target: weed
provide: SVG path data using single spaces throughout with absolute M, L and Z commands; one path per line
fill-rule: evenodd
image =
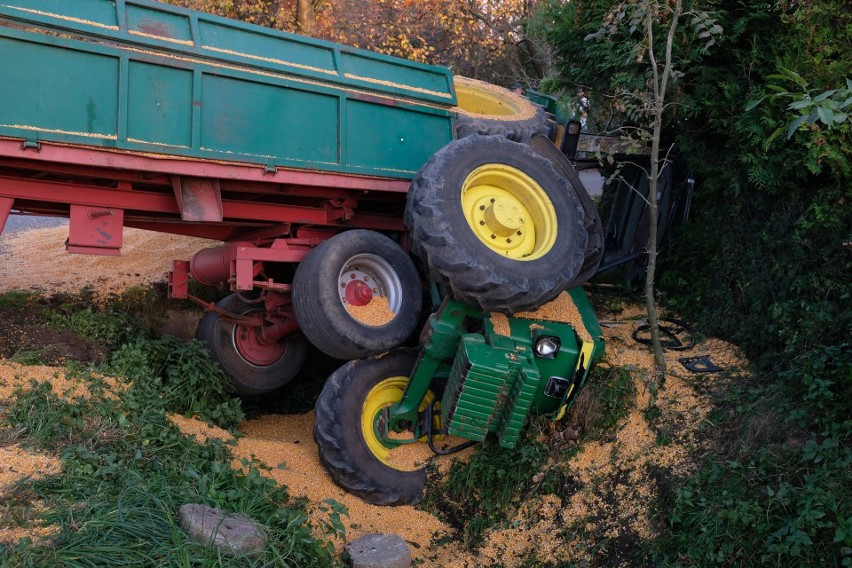
M 480 543 L 486 530 L 492 526 L 505 520 L 522 495 L 527 495 L 535 483 L 533 479 L 542 469 L 548 458 L 547 447 L 538 439 L 539 428 L 534 424 L 528 427 L 515 449 L 501 448 L 495 439 L 490 438 L 480 445 L 467 463 L 454 462 L 445 481 L 427 491 L 425 505 L 448 523 L 462 532 L 465 545 L 473 549 Z
M 627 416 L 635 400 L 636 392 L 635 383 L 628 369 L 603 364 L 599 364 L 594 368 L 590 377 L 572 409 L 568 419 L 572 424 L 577 424 L 587 439 L 596 439 L 605 437 L 613 433 L 619 421 Z
M 26 444 L 62 453 L 63 473 L 21 483 L 3 497 L 5 510 L 17 512 L 8 522 L 39 521 L 57 526 L 58 535 L 49 542 L 0 545 L 1 566 L 224 566 L 269 565 L 286 566 L 326 566 L 332 564 L 333 547 L 314 537 L 302 506 L 291 502 L 286 492 L 264 476 L 249 462 L 244 470 L 233 470 L 230 465 L 233 458 L 226 444 L 213 440 L 203 446 L 184 436 L 167 420 L 160 404 L 131 405 L 135 395 L 128 391 L 122 397 L 97 395 L 100 386 L 94 379 L 87 397 L 69 400 L 59 397 L 46 382 L 18 394 L 5 414 L 5 431 L 26 432 Z M 247 515 L 264 525 L 270 536 L 270 544 L 260 559 L 229 559 L 190 541 L 176 524 L 176 512 L 182 503 L 202 503 Z M 337 534 L 344 509 L 331 503 L 329 517 L 321 529 L 329 534 Z M 49 502 L 43 513 L 34 510 L 26 503 Z
M 119 348 L 113 355 L 110 365 L 111 372 L 133 380 L 128 395 L 128 405 L 134 409 L 155 405 L 169 412 L 196 414 L 209 421 L 226 428 L 234 426 L 244 418 L 239 400 L 231 396 L 227 389 L 228 381 L 199 341 L 183 343 L 172 337 L 167 336 L 157 339 L 140 338 Z
M 111 349 L 121 345 L 142 334 L 142 330 L 138 321 L 126 313 L 111 309 L 103 310 L 95 310 L 89 307 L 79 309 L 75 306 L 53 314 L 50 319 L 50 324 L 57 328 L 71 330 L 83 336 L 102 343 Z
M 43 365 L 47 364 L 47 360 L 45 356 L 45 349 L 19 349 L 11 358 L 10 360 L 24 365 Z
M 31 307 L 38 302 L 40 296 L 32 292 L 20 291 L 8 291 L 0 294 L 0 308 L 13 308 L 18 309 Z

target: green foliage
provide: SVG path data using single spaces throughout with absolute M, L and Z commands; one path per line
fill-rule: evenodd
M 295 566 L 330 566 L 333 548 L 313 536 L 305 512 L 292 506 L 285 492 L 253 468 L 246 473 L 230 468 L 232 456 L 226 446 L 216 441 L 200 445 L 183 436 L 158 407 L 133 408 L 122 400 L 103 394 L 96 380 L 91 386 L 92 396 L 67 401 L 53 393 L 48 382 L 18 396 L 5 417 L 6 426 L 28 432 L 30 445 L 62 452 L 63 472 L 38 481 L 24 480 L 5 497 L 4 507 L 58 525 L 60 533 L 51 544 L 33 544 L 23 541 L 13 545 L 0 545 L 0 565 L 5 566 L 235 566 L 258 565 Z M 183 503 L 202 503 L 247 515 L 263 523 L 270 534 L 270 544 L 260 559 L 229 559 L 190 541 L 176 524 L 176 511 Z M 39 512 L 31 510 L 40 500 L 50 505 Z M 327 533 L 340 527 L 331 520 Z
M 142 333 L 142 329 L 137 320 L 125 312 L 110 308 L 102 309 L 95 309 L 88 307 L 80 309 L 79 305 L 60 306 L 60 311 L 53 314 L 50 319 L 50 325 L 60 329 L 68 329 L 74 331 L 82 336 L 102 343 L 110 349 L 120 346 Z
M 821 91 L 810 87 L 806 80 L 794 71 L 781 67 L 778 74 L 769 75 L 767 79 L 791 83 L 797 88 L 797 92 L 792 92 L 783 87 L 773 83 L 766 85 L 772 92 L 748 103 L 745 111 L 752 110 L 765 100 L 775 103 L 780 100 L 787 99 L 791 101 L 786 108 L 798 117 L 792 120 L 787 128 L 786 138 L 790 139 L 799 128 L 809 124 L 815 126 L 819 124 L 830 130 L 846 122 L 849 117 L 848 113 L 852 106 L 852 80 L 845 78 L 846 87 Z M 769 147 L 774 139 L 783 132 L 784 127 L 779 127 L 766 139 L 765 148 Z
M 601 438 L 612 434 L 619 422 L 628 415 L 635 400 L 636 392 L 635 383 L 628 369 L 599 363 L 594 369 L 571 412 L 569 419 L 580 427 L 586 438 L 593 439 Z
M 772 405 L 775 432 L 799 432 L 805 443 L 782 439 L 770 448 L 756 448 L 742 438 L 747 430 L 734 427 L 741 421 L 756 425 L 756 416 L 735 411 L 723 422 L 736 453 L 712 457 L 694 477 L 683 481 L 677 495 L 661 514 L 661 519 L 673 518 L 665 537 L 654 546 L 661 564 L 720 565 L 852 565 L 846 540 L 849 516 L 849 455 L 843 448 L 851 447 L 848 402 L 852 393 L 852 297 L 849 276 L 852 271 L 852 122 L 847 119 L 847 78 L 852 62 L 848 41 L 852 20 L 846 1 L 769 4 L 746 0 L 739 2 L 696 2 L 685 9 L 713 11 L 725 33 L 712 51 L 691 54 L 687 35 L 677 39 L 678 59 L 692 62 L 675 86 L 669 131 L 690 158 L 697 185 L 690 224 L 668 261 L 661 288 L 672 307 L 698 324 L 703 333 L 723 336 L 745 349 L 756 377 L 750 388 L 757 405 Z M 647 80 L 629 36 L 613 36 L 613 41 L 583 41 L 583 37 L 598 30 L 612 3 L 601 0 L 582 0 L 559 7 L 552 39 L 561 61 L 560 76 L 551 84 L 571 89 L 580 84 L 592 107 L 588 113 L 597 124 L 618 123 L 626 109 L 608 97 L 622 90 L 637 92 Z M 772 133 L 789 131 L 793 122 L 795 135 L 789 139 Z M 759 105 L 746 105 L 770 92 Z
M 204 419 L 226 428 L 231 428 L 244 418 L 240 401 L 230 393 L 228 380 L 200 342 L 183 342 L 171 336 L 156 338 L 150 334 L 138 316 L 141 310 L 153 313 L 158 310 L 144 307 L 153 300 L 151 295 L 143 290 L 132 290 L 100 307 L 91 307 L 91 302 L 86 296 L 54 298 L 52 310 L 46 316 L 52 326 L 73 331 L 86 338 L 99 342 L 113 351 L 105 370 L 109 373 L 130 381 L 128 404 L 140 408 L 153 405 L 167 412 L 196 414 Z M 43 356 L 37 351 L 23 351 L 16 355 L 16 361 L 28 363 L 40 363 Z
M 801 449 L 788 444 L 773 444 L 755 451 L 741 451 L 725 460 L 712 460 L 694 476 L 677 488 L 674 508 L 665 515 L 671 533 L 662 539 L 660 549 L 678 551 L 678 555 L 696 565 L 727 564 L 758 566 L 818 565 L 825 566 L 848 565 L 851 561 L 848 533 L 852 496 L 848 481 L 852 454 L 848 448 L 838 446 L 838 439 L 809 439 Z
M 32 292 L 18 291 L 7 291 L 0 294 L 0 308 L 20 308 L 33 306 L 38 301 L 38 296 Z
M 233 427 L 244 418 L 239 399 L 232 397 L 228 390 L 228 382 L 218 365 L 212 360 L 203 345 L 197 341 L 183 342 L 169 336 L 156 339 L 139 338 L 123 346 L 114 353 L 110 365 L 111 372 L 132 380 L 127 403 L 134 408 L 156 405 L 168 412 L 196 414 L 208 421 L 226 428 Z
M 454 462 L 444 482 L 429 489 L 426 493 L 424 505 L 462 533 L 465 545 L 472 549 L 479 545 L 487 528 L 506 520 L 523 495 L 529 496 L 536 486 L 533 478 L 540 472 L 548 457 L 548 449 L 537 437 L 538 428 L 528 427 L 515 449 L 501 448 L 496 440 L 490 438 L 480 445 L 467 463 Z
M 649 61 L 647 34 L 643 19 L 651 12 L 658 65 L 662 62 L 663 42 L 667 34 L 670 16 L 666 3 L 646 2 L 609 2 L 598 0 L 580 0 L 569 5 L 555 4 L 549 7 L 549 17 L 556 23 L 547 33 L 557 58 L 555 66 L 559 73 L 544 84 L 546 88 L 564 93 L 563 104 L 578 108 L 584 114 L 586 130 L 590 132 L 610 132 L 628 125 L 650 126 L 653 115 L 653 77 Z M 686 25 L 678 27 L 672 53 L 673 68 L 670 77 L 665 124 L 682 120 L 688 97 L 688 82 L 680 81 L 696 65 L 703 61 L 710 47 L 716 43 L 724 27 L 714 16 L 713 6 L 705 10 L 700 2 L 686 2 L 683 6 Z

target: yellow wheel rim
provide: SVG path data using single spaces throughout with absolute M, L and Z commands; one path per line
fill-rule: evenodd
M 536 105 L 521 95 L 499 86 L 460 76 L 454 76 L 454 84 L 457 100 L 455 111 L 468 116 L 501 120 L 520 121 L 532 118 L 536 115 Z
M 543 188 L 530 176 L 518 169 L 504 164 L 486 164 L 476 169 L 467 176 L 461 188 L 461 202 L 466 220 L 476 236 L 490 249 L 499 254 L 517 260 L 526 261 L 538 259 L 548 253 L 554 246 L 557 234 L 557 220 L 555 208 Z
M 399 402 L 402 398 L 409 381 L 409 377 L 398 376 L 384 379 L 371 389 L 364 401 L 361 416 L 361 426 L 363 437 L 371 453 L 388 466 L 396 468 L 389 460 L 391 449 L 382 442 L 376 430 L 376 419 L 381 411 L 385 408 Z M 428 390 L 418 410 L 420 412 L 424 411 L 427 406 L 433 402 L 434 394 Z

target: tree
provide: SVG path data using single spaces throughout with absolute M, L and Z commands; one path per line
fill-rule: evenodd
M 421 62 L 448 66 L 457 74 L 508 85 L 519 80 L 535 85 L 549 73 L 551 61 L 547 44 L 539 37 L 541 26 L 532 22 L 539 0 L 166 0 L 182 6 L 285 31 L 298 33 Z
M 852 64 L 849 34 L 852 19 L 847 0 L 811 2 L 748 0 L 729 2 L 707 0 L 725 31 L 724 42 L 702 53 L 693 27 L 681 26 L 672 50 L 687 75 L 670 86 L 666 130 L 688 157 L 697 182 L 688 225 L 667 253 L 667 269 L 658 283 L 669 305 L 696 324 L 700 331 L 736 342 L 750 362 L 751 375 L 738 377 L 720 400 L 718 428 L 732 438 L 688 479 L 671 484 L 672 503 L 659 503 L 667 529 L 651 547 L 661 565 L 703 565 L 711 561 L 726 565 L 840 565 L 852 558 L 852 502 L 848 480 L 852 434 L 848 401 L 852 395 L 852 296 L 849 286 L 852 260 L 852 121 L 820 118 L 817 97 L 843 87 Z M 647 78 L 645 67 L 632 56 L 632 45 L 622 26 L 618 42 L 583 42 L 584 35 L 596 32 L 613 5 L 606 0 L 573 0 L 554 12 L 553 45 L 559 74 L 551 83 L 573 92 L 578 84 L 589 99 L 592 124 L 625 118 L 631 109 L 607 93 L 639 90 Z M 746 111 L 747 103 L 771 91 L 770 83 L 797 96 L 766 98 L 761 104 Z M 804 86 L 774 78 L 783 68 L 798 74 Z M 801 114 L 807 115 L 789 139 L 783 135 Z M 795 100 L 809 100 L 808 108 L 788 108 Z M 835 101 L 841 114 L 847 99 Z M 807 439 L 803 447 L 792 438 Z
M 602 27 L 595 32 L 586 36 L 586 40 L 600 41 L 613 36 L 621 28 L 627 26 L 627 36 L 639 35 L 639 41 L 634 44 L 632 56 L 639 64 L 647 60 L 648 76 L 644 89 L 633 92 L 622 90 L 617 94 L 623 100 L 625 109 L 629 106 L 635 111 L 632 116 L 646 123 L 650 133 L 644 127 L 621 132 L 637 134 L 642 138 L 649 137 L 651 144 L 650 166 L 648 171 L 649 189 L 648 200 L 650 215 L 647 268 L 644 293 L 655 359 L 656 374 L 665 374 L 666 362 L 661 345 L 655 291 L 659 211 L 657 190 L 662 168 L 668 167 L 671 146 L 661 155 L 661 143 L 664 117 L 670 105 L 667 101 L 670 83 L 684 76 L 684 72 L 676 68 L 674 57 L 674 44 L 681 18 L 686 15 L 690 15 L 699 40 L 704 40 L 704 49 L 712 46 L 722 29 L 706 12 L 696 11 L 684 15 L 682 0 L 675 0 L 672 6 L 670 2 L 655 0 L 644 0 L 617 3 L 605 17 Z M 660 48 L 657 38 L 660 27 L 665 31 L 665 41 L 660 62 Z

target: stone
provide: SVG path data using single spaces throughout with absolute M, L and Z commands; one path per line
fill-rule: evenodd
M 194 541 L 206 546 L 213 546 L 223 554 L 229 556 L 259 556 L 266 547 L 267 539 L 267 533 L 256 526 L 250 518 L 239 514 L 228 514 L 219 509 L 200 504 L 185 504 L 180 507 L 179 514 L 180 526 L 190 537 Z
M 411 552 L 406 542 L 400 536 L 392 534 L 383 534 L 372 533 L 363 536 L 345 545 L 345 552 L 351 563 L 352 568 L 411 568 Z

